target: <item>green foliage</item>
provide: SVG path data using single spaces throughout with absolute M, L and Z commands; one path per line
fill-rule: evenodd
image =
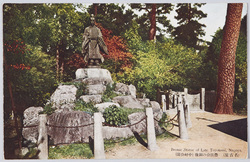
M 92 115 L 96 112 L 98 112 L 97 106 L 96 108 L 93 103 L 89 102 L 90 103 L 87 103 L 80 99 L 78 99 L 75 103 L 75 105 L 74 110 L 83 111 L 88 113 Z
M 236 98 L 235 100 L 234 98 L 233 107 L 234 113 L 238 114 L 239 115 L 247 115 L 247 104 L 246 106 L 247 101 L 240 99 Z
M 50 146 L 49 151 L 49 159 L 83 159 L 89 159 L 94 156 L 90 148 L 89 144 L 70 144 L 68 145 L 54 146 Z
M 130 108 L 120 107 L 123 109 L 124 113 L 127 113 L 125 114 L 129 115 L 133 113 L 140 112 L 145 112 L 145 109 L 134 108 Z
M 23 70 L 10 68 L 8 73 L 12 84 L 12 89 L 15 103 L 18 103 L 17 108 L 18 110 L 24 109 L 30 106 L 43 106 L 47 101 L 50 97 L 53 92 L 56 88 L 55 70 L 54 65 L 56 60 L 41 51 L 40 48 L 36 48 L 31 46 L 27 46 L 28 50 L 27 53 L 22 56 L 24 61 L 23 62 L 25 65 L 30 67 L 30 69 Z M 9 97 L 6 97 L 5 100 L 5 106 L 7 110 L 10 105 Z M 7 85 L 5 85 L 5 92 L 6 96 L 8 96 Z M 14 59 L 8 57 L 15 57 L 7 54 L 6 59 Z
M 45 105 L 43 109 L 45 110 L 42 111 L 38 113 L 41 114 L 45 114 L 50 115 L 55 112 L 55 110 L 57 109 L 53 108 L 52 109 L 53 103 L 49 103 Z
M 106 89 L 102 96 L 102 101 L 105 102 L 111 102 L 114 97 L 118 96 L 119 95 L 114 92 L 116 85 L 116 83 L 115 83 L 112 85 L 108 84 L 106 87 Z
M 22 155 L 21 159 L 38 159 L 38 155 L 39 153 L 38 149 L 32 148 L 30 148 L 29 151 L 30 152 L 27 152 L 23 157 Z
M 106 123 L 113 125 L 119 126 L 128 123 L 128 115 L 123 109 L 118 107 L 114 105 L 111 106 L 105 109 L 104 113 L 103 114 L 104 120 L 105 118 Z
M 138 91 L 144 93 L 152 100 L 156 100 L 156 92 L 157 88 L 166 89 L 172 89 L 181 90 L 185 87 L 189 87 L 196 88 L 200 86 L 197 76 L 198 72 L 199 73 L 198 69 L 201 65 L 202 60 L 200 55 L 193 50 L 195 49 L 187 48 L 177 43 L 174 40 L 168 39 L 163 43 L 157 42 L 156 44 L 151 42 L 146 42 L 141 50 L 137 51 L 137 58 L 136 63 L 133 69 L 129 69 L 119 76 L 119 81 L 125 83 L 130 83 L 136 86 Z
M 172 125 L 168 123 L 164 123 L 167 121 L 168 121 L 169 117 L 166 113 L 163 113 L 162 117 L 159 121 L 161 122 L 158 123 L 160 127 L 165 129 L 166 131 L 168 127 Z
M 128 29 L 124 34 L 124 38 L 126 39 L 128 47 L 129 47 L 130 52 L 134 55 L 136 55 L 136 51 L 140 50 L 142 47 L 142 39 L 138 32 L 139 28 L 139 25 L 134 21 L 133 20 L 131 28 Z

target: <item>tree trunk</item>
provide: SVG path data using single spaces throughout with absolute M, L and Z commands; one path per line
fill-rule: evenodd
M 4 71 L 6 75 L 6 79 L 8 88 L 11 101 L 12 111 L 14 112 L 15 128 L 17 134 L 18 142 L 19 149 L 23 148 L 22 147 L 21 141 L 21 137 L 18 126 L 17 116 L 17 112 L 13 96 L 12 90 L 11 83 L 8 73 L 8 67 L 5 59 L 5 55 L 3 53 L 3 55 Z
M 191 21 L 192 16 L 191 11 L 191 3 L 186 4 L 189 6 L 187 6 L 188 8 L 188 18 L 187 23 L 188 25 Z
M 61 69 L 60 74 L 60 81 L 64 81 L 64 59 L 63 61 L 62 59 L 61 64 L 60 71 Z
M 215 113 L 222 114 L 233 114 L 233 100 L 234 96 L 235 74 L 235 56 L 236 50 L 239 34 L 241 22 L 241 16 L 243 4 L 241 3 L 231 3 L 233 4 L 228 4 L 227 14 L 225 27 L 224 28 L 223 39 L 222 41 L 220 55 L 218 67 L 218 76 L 217 89 L 216 106 L 214 110 Z
M 149 32 L 149 40 L 155 40 L 156 32 L 156 4 L 152 4 L 152 8 L 150 14 L 150 22 L 151 24 Z
M 97 16 L 97 13 L 98 9 L 97 11 L 98 7 L 98 4 L 94 3 L 93 5 L 94 9 L 94 16 Z
M 60 68 L 59 64 L 60 54 L 59 45 L 57 45 L 56 54 L 56 79 L 59 83 L 59 77 L 60 79 L 59 74 Z

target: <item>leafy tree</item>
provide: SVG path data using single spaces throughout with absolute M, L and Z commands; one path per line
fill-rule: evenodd
M 4 36 L 6 40 L 13 40 L 21 38 L 25 43 L 35 46 L 42 46 L 42 51 L 47 53 L 56 58 L 57 58 L 56 62 L 57 80 L 59 81 L 65 79 L 67 80 L 69 78 L 63 78 L 65 70 L 70 71 L 70 68 L 66 69 L 65 65 L 69 57 L 74 53 L 80 53 L 81 49 L 82 37 L 83 30 L 85 25 L 88 24 L 89 19 L 89 15 L 76 10 L 76 8 L 84 8 L 80 5 L 68 4 L 4 4 Z
M 167 18 L 166 14 L 171 13 L 169 12 L 173 9 L 173 5 L 169 3 L 161 4 L 157 4 L 154 3 L 150 4 L 132 4 L 130 5 L 132 9 L 136 9 L 140 11 L 143 10 L 146 12 L 140 17 L 139 17 L 137 21 L 140 26 L 140 35 L 142 36 L 143 40 L 152 40 L 156 39 L 156 33 L 157 29 L 159 32 L 167 31 L 167 29 L 163 30 L 161 30 L 158 26 L 157 28 L 157 23 L 162 24 L 163 26 L 171 29 L 173 27 L 170 25 L 170 21 Z
M 234 96 L 235 76 L 235 56 L 237 45 L 239 34 L 241 22 L 242 3 L 238 3 L 233 4 L 228 4 L 227 14 L 225 27 L 224 28 L 223 38 L 221 48 L 219 61 L 218 68 L 218 76 L 216 104 L 216 106 L 214 110 L 215 113 L 232 114 L 233 112 L 233 100 Z
M 197 45 L 201 42 L 205 42 L 203 40 L 199 38 L 205 35 L 205 32 L 203 28 L 207 26 L 198 22 L 200 19 L 208 17 L 207 16 L 207 14 L 203 13 L 204 12 L 198 9 L 198 8 L 205 4 L 203 3 L 193 3 L 195 4 L 187 3 L 179 3 L 178 5 L 177 3 L 177 7 L 176 11 L 178 15 L 174 17 L 177 19 L 178 23 L 179 26 L 175 27 L 172 33 L 173 37 L 178 41 L 184 45 L 197 49 L 199 49 L 199 45 Z
M 44 5 L 39 10 L 41 14 L 38 25 L 38 29 L 40 34 L 38 39 L 43 51 L 55 56 L 57 60 L 56 62 L 57 72 L 57 81 L 63 80 L 63 78 L 65 67 L 66 58 L 73 54 L 81 51 L 82 35 L 84 28 L 85 24 L 88 24 L 89 15 L 85 13 L 77 12 L 75 6 L 71 4 L 50 4 Z
M 42 50 L 34 47 L 27 46 L 27 51 L 21 57 L 25 64 L 21 64 L 21 66 L 11 65 L 8 73 L 12 82 L 13 96 L 15 100 L 15 103 L 18 103 L 17 110 L 22 112 L 25 109 L 30 106 L 43 106 L 54 90 L 56 85 L 54 63 L 55 65 L 55 60 L 48 55 L 39 51 Z M 10 106 L 9 103 L 9 93 L 6 92 L 5 108 L 7 112 Z M 16 57 L 11 55 L 7 53 L 6 59 L 11 60 Z
M 136 60 L 135 66 L 131 69 L 127 69 L 120 77 L 120 81 L 126 83 L 130 83 L 136 86 L 138 91 L 146 94 L 150 99 L 155 100 L 157 87 L 165 90 L 170 89 L 180 90 L 187 86 L 194 89 L 200 86 L 199 82 L 196 77 L 198 72 L 197 68 L 198 69 L 201 65 L 201 57 L 192 49 L 187 48 L 177 43 L 173 39 L 168 39 L 161 43 L 157 43 L 147 42 L 142 49 L 137 51 Z
M 36 29 L 36 22 L 35 20 L 37 15 L 33 14 L 34 5 L 30 4 L 4 4 L 3 7 L 3 35 L 5 43 L 8 41 L 12 42 L 19 39 L 26 43 L 30 44 L 34 44 L 37 43 L 37 35 L 38 33 Z
M 136 56 L 136 53 L 137 51 L 142 49 L 143 47 L 142 37 L 140 36 L 138 31 L 139 29 L 139 23 L 138 25 L 136 21 L 133 21 L 132 24 L 131 28 L 125 31 L 127 32 L 124 33 L 124 37 L 127 43 L 129 50 L 132 54 Z
M 116 77 L 116 74 L 121 72 L 122 73 L 126 68 L 130 68 L 132 65 L 131 58 L 132 60 L 133 56 L 128 50 L 126 43 L 122 37 L 113 35 L 112 37 L 111 33 L 112 35 L 112 31 L 104 28 L 102 25 L 97 23 L 96 25 L 99 27 L 102 33 L 105 44 L 106 43 L 109 53 L 109 55 L 103 55 L 105 59 L 105 61 L 102 65 L 102 66 L 110 71 L 113 75 L 113 77 Z

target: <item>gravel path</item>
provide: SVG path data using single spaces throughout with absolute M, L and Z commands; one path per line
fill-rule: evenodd
M 157 144 L 160 148 L 156 151 L 150 151 L 145 147 L 138 143 L 134 145 L 121 146 L 117 146 L 106 152 L 106 159 L 133 159 L 176 158 L 243 158 L 247 158 L 248 147 L 246 134 L 247 130 L 247 116 L 229 115 L 221 115 L 208 112 L 195 112 L 191 114 L 192 128 L 188 128 L 189 139 L 185 141 L 180 139 L 177 137 L 165 139 L 157 139 Z M 178 127 L 176 127 L 170 131 L 174 135 L 178 136 Z M 173 114 L 169 116 L 173 116 Z

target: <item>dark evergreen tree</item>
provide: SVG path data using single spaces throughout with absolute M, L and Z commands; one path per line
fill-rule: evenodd
M 109 3 L 103 3 L 99 4 L 95 3 L 94 4 L 89 6 L 88 10 L 89 14 L 94 14 L 96 17 L 96 22 L 102 24 L 103 27 L 112 31 L 113 35 L 122 35 L 128 29 L 132 26 L 132 21 L 136 16 L 132 10 L 130 9 L 125 10 L 125 6 L 112 3 L 108 4 Z
M 178 41 L 184 45 L 195 48 L 195 49 L 199 49 L 199 44 L 200 42 L 204 42 L 203 40 L 199 38 L 205 35 L 205 32 L 203 28 L 207 26 L 198 22 L 200 19 L 208 17 L 207 16 L 207 14 L 203 13 L 204 12 L 198 9 L 198 8 L 206 4 L 202 3 L 193 3 L 195 4 L 187 3 L 179 3 L 181 4 L 177 4 L 177 8 L 176 11 L 178 15 L 174 17 L 177 19 L 178 23 L 179 26 L 175 27 L 172 33 L 172 36 Z
M 161 4 L 155 4 L 151 3 L 153 4 L 131 4 L 132 9 L 136 9 L 140 11 L 144 9 L 145 13 L 137 19 L 138 24 L 140 25 L 139 32 L 143 40 L 152 40 L 156 39 L 156 31 L 159 31 L 160 35 L 164 32 L 171 31 L 172 29 L 172 27 L 170 23 L 170 20 L 168 20 L 166 14 L 169 14 L 172 9 L 173 11 L 173 5 L 169 3 Z M 159 28 L 157 25 L 157 23 L 162 24 L 164 28 L 164 29 Z

